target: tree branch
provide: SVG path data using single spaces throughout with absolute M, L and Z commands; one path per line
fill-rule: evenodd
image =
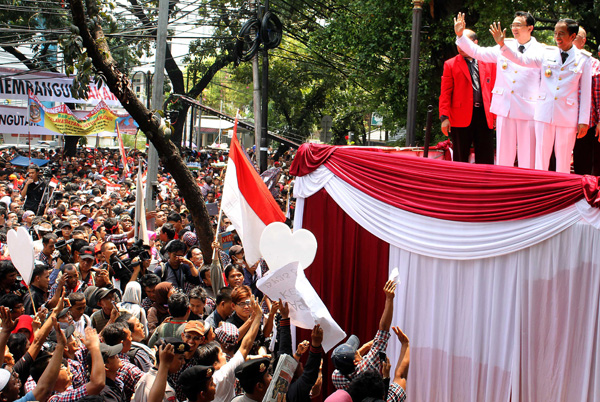
M 22 53 L 14 47 L 12 46 L 1 46 L 2 49 L 16 58 L 22 63 L 30 70 L 34 70 L 38 68 L 38 64 L 31 60 L 30 60 Z

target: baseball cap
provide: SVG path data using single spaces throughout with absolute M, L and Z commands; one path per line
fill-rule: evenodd
M 359 338 L 355 335 L 351 335 L 345 343 L 336 347 L 332 354 L 332 360 L 335 368 L 343 374 L 347 375 L 353 373 L 355 368 L 354 363 L 355 353 L 359 346 Z
M 94 286 L 88 286 L 84 291 L 84 298 L 85 296 L 87 306 L 91 308 L 97 308 L 97 300 L 95 297 L 95 295 L 98 289 L 98 287 Z
M 103 359 L 106 359 L 117 355 L 121 352 L 123 348 L 123 344 L 121 343 L 111 346 L 108 345 L 104 343 L 100 343 L 100 351 L 103 357 Z
M 70 225 L 69 221 L 63 221 L 58 225 L 60 229 L 62 229 L 66 227 L 72 228 L 71 223 Z
M 11 373 L 11 372 L 3 368 L 1 369 L 0 370 L 0 391 L 2 391 L 6 386 L 10 380 L 12 374 Z
M 239 245 L 233 245 L 229 250 L 229 256 L 237 255 L 238 254 L 243 252 L 243 247 Z
M 80 249 L 79 254 L 80 258 L 93 259 L 95 259 L 95 255 L 94 248 L 90 246 L 85 246 Z
M 206 323 L 206 328 L 205 330 L 205 326 L 201 321 L 195 320 L 191 320 L 193 321 L 190 321 L 185 325 L 184 332 L 195 332 L 203 336 L 209 331 L 211 327 L 210 324 Z
M 113 293 L 117 293 L 118 291 L 116 288 L 110 289 L 102 287 L 98 288 L 96 292 L 94 292 L 94 296 L 97 302 Z
M 63 331 L 64 335 L 67 340 L 70 336 L 72 336 L 75 331 L 75 327 L 72 325 L 68 325 Z M 49 341 L 57 343 L 57 334 L 55 329 L 54 328 L 50 334 L 49 333 L 48 339 Z

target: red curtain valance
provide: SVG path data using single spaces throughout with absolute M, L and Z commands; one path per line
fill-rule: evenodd
M 335 147 L 324 145 L 304 144 L 299 149 L 290 170 L 296 176 L 306 175 L 323 165 L 347 183 L 381 201 L 408 211 L 440 219 L 474 222 L 484 222 L 530 218 L 563 209 L 585 197 L 592 206 L 600 205 L 597 177 L 488 165 L 479 165 L 413 157 L 383 151 L 375 148 Z

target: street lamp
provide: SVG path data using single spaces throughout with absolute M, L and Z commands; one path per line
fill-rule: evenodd
M 414 146 L 415 144 L 416 118 L 418 83 L 419 56 L 420 50 L 420 39 L 421 21 L 422 7 L 424 3 L 424 0 L 413 0 L 413 13 L 412 28 L 411 51 L 410 63 L 407 119 L 406 146 Z

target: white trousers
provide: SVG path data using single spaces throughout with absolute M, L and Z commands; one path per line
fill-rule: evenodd
M 577 131 L 576 127 L 559 127 L 552 124 L 540 122 L 535 122 L 536 145 L 535 168 L 542 170 L 548 170 L 551 155 L 553 147 L 556 159 L 556 172 L 570 173 L 571 166 L 572 152 L 576 139 Z
M 508 166 L 514 166 L 515 158 L 518 151 L 518 166 L 522 168 L 534 168 L 535 154 L 535 129 L 533 121 L 512 119 L 508 117 L 497 116 L 496 125 L 496 151 L 497 165 Z

